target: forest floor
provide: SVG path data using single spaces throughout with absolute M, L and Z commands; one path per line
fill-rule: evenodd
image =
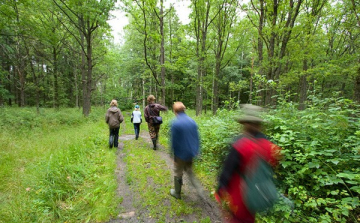
M 116 219 L 109 221 L 109 223 L 128 222 L 221 222 L 221 215 L 217 204 L 210 196 L 210 192 L 204 189 L 207 195 L 204 200 L 199 197 L 189 181 L 185 173 L 184 175 L 184 184 L 182 188 L 182 199 L 178 200 L 170 196 L 169 192 L 173 185 L 173 161 L 169 154 L 168 150 L 161 145 L 155 152 L 152 148 L 152 144 L 148 133 L 145 129 L 141 131 L 140 138 L 136 141 L 133 134 L 129 134 L 131 129 L 127 130 L 124 122 L 122 132 L 119 138 L 119 147 L 117 151 L 117 167 L 116 172 L 118 184 L 117 192 L 121 202 L 119 205 L 120 212 Z M 128 122 L 128 126 L 132 125 Z

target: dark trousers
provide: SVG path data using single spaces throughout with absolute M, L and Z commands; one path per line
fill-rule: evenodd
M 134 123 L 134 127 L 136 139 L 137 138 L 139 137 L 140 129 L 140 123 Z
M 113 142 L 114 147 L 116 147 L 117 149 L 118 145 L 119 131 L 120 128 L 113 128 L 115 129 L 110 129 L 110 137 L 113 136 L 114 138 L 114 144 Z M 112 147 L 111 144 L 110 147 Z

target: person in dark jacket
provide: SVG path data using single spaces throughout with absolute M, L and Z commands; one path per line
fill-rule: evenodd
M 267 140 L 266 136 L 261 133 L 262 124 L 263 120 L 259 116 L 262 109 L 261 107 L 248 104 L 241 106 L 245 114 L 236 119 L 238 122 L 243 125 L 243 134 L 235 140 L 225 161 L 222 171 L 220 175 L 218 188 L 215 194 L 215 197 L 218 202 L 227 206 L 227 210 L 229 215 L 228 222 L 233 223 L 255 223 L 255 213 L 251 213 L 248 209 L 243 198 L 243 193 L 245 182 L 243 178 L 241 177 L 247 169 L 253 169 L 255 157 L 260 154 L 268 163 L 275 165 L 278 157 L 279 147 Z
M 204 198 L 203 192 L 200 184 L 196 178 L 193 172 L 192 168 L 193 160 L 199 153 L 200 144 L 199 137 L 198 127 L 195 121 L 185 114 L 185 105 L 181 102 L 175 102 L 173 106 L 173 110 L 177 118 L 172 122 L 171 129 L 171 145 L 172 151 L 174 155 L 174 183 L 175 189 L 170 189 L 170 194 L 177 199 L 181 199 L 182 176 L 184 171 L 186 172 L 190 180 L 190 181 L 197 191 L 199 196 L 202 198 Z
M 148 104 L 145 109 L 144 111 L 144 115 L 145 119 L 148 124 L 148 128 L 151 139 L 153 143 L 153 149 L 156 150 L 157 148 L 157 141 L 159 136 L 160 124 L 154 124 L 153 121 L 153 117 L 160 116 L 160 111 L 166 111 L 168 110 L 167 107 L 155 103 L 156 98 L 152 95 L 149 95 L 147 99 Z
M 109 127 L 110 132 L 109 141 L 109 147 L 111 148 L 114 146 L 116 149 L 118 146 L 118 141 L 119 135 L 120 123 L 122 123 L 124 119 L 120 109 L 117 107 L 118 105 L 116 100 L 112 100 L 110 104 L 111 107 L 108 109 L 105 118 L 105 120 Z

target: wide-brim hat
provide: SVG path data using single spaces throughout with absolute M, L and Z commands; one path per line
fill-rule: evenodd
M 253 122 L 255 123 L 264 122 L 260 115 L 264 110 L 262 107 L 250 104 L 244 104 L 240 105 L 241 110 L 240 111 L 240 115 L 236 117 L 235 118 L 236 121 L 240 123 Z

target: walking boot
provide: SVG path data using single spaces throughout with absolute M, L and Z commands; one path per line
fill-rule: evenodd
M 156 138 L 154 139 L 152 139 L 153 145 L 153 150 L 156 150 L 157 148 L 157 142 Z
M 171 189 L 170 192 L 171 196 L 175 197 L 177 199 L 181 199 L 181 192 L 182 182 L 182 178 L 180 177 L 176 177 L 175 175 L 174 179 L 174 183 L 175 189 Z
M 109 137 L 109 148 L 113 148 L 114 141 L 114 137 L 115 136 L 111 135 Z

